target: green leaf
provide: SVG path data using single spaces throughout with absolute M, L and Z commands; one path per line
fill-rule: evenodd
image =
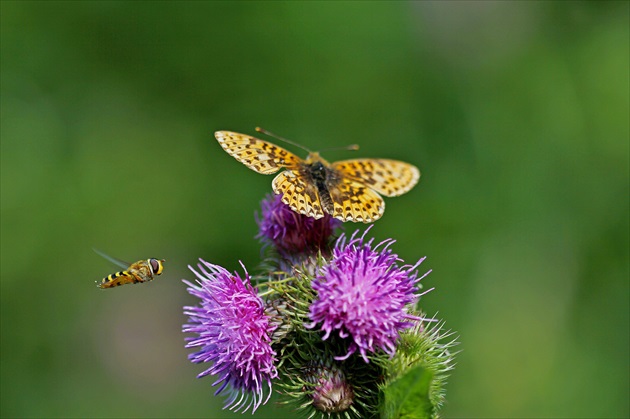
M 401 377 L 392 382 L 383 390 L 384 398 L 384 402 L 381 408 L 381 417 L 389 419 L 408 418 L 406 419 L 434 418 L 436 415 L 436 411 L 430 400 L 429 395 L 430 386 L 433 379 L 433 373 L 425 368 L 419 366 L 411 369 Z

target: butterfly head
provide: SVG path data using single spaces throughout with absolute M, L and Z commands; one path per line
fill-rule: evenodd
M 330 165 L 331 164 L 320 156 L 319 152 L 310 152 L 307 157 L 305 161 L 305 163 L 312 166 L 313 165 L 317 163 L 325 167 Z

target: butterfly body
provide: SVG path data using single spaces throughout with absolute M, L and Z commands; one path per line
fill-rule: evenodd
M 273 174 L 283 168 L 287 169 L 276 176 L 272 182 L 274 193 L 282 195 L 282 201 L 297 212 L 318 219 L 327 214 L 343 221 L 348 221 L 369 223 L 377 220 L 383 215 L 385 203 L 379 194 L 387 196 L 398 196 L 410 190 L 419 181 L 420 173 L 415 166 L 401 161 L 382 159 L 355 159 L 329 163 L 316 152 L 311 152 L 305 160 L 276 145 L 247 135 L 226 131 L 215 132 L 215 137 L 226 152 L 251 169 L 261 174 Z
M 156 276 L 161 274 L 163 270 L 163 264 L 164 260 L 160 260 L 153 258 L 142 260 L 129 265 L 125 270 L 112 274 L 104 278 L 99 283 L 97 280 L 97 287 L 103 289 L 116 287 L 121 285 L 152 281 Z M 105 256 L 110 260 L 112 260 L 112 258 Z M 116 260 L 116 264 L 120 264 Z
M 301 164 L 297 171 L 298 176 L 304 180 L 304 190 L 295 190 L 296 194 L 301 192 L 307 194 L 309 200 L 312 204 L 314 210 L 312 216 L 319 218 L 320 207 L 327 213 L 332 214 L 333 210 L 333 204 L 330 191 L 334 189 L 338 183 L 338 177 L 334 171 L 330 169 L 330 164 L 320 157 L 318 153 L 310 153 L 306 160 Z M 281 187 L 276 188 L 275 185 L 276 180 L 274 178 L 274 191 L 277 189 L 282 191 Z M 298 199 L 298 204 L 303 205 L 305 201 Z M 314 188 L 307 186 L 312 184 Z

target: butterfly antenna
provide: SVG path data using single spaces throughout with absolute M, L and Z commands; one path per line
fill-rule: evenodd
M 308 153 L 312 153 L 312 151 L 305 147 L 301 145 L 284 138 L 277 135 L 271 132 L 259 127 L 254 128 L 256 131 L 267 135 L 275 138 L 279 140 L 295 146 L 304 150 L 308 152 Z
M 320 150 L 321 151 L 340 150 L 347 150 L 354 151 L 359 150 L 359 145 L 357 144 L 352 144 L 347 146 L 333 147 Z

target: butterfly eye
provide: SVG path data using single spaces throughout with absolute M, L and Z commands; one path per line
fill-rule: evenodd
M 163 267 L 163 266 L 160 260 L 155 259 L 151 258 L 153 259 L 149 259 L 150 267 L 151 265 L 151 270 L 153 274 L 159 275 L 162 273 Z

